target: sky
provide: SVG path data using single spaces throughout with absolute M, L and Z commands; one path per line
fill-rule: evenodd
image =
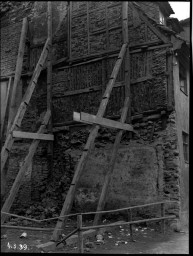
M 170 2 L 169 0 L 169 4 L 170 4 L 172 8 L 175 13 L 175 14 L 170 15 L 170 17 L 174 17 L 179 19 L 180 20 L 186 19 L 186 18 L 190 17 L 190 3 L 189 1 L 179 2 Z

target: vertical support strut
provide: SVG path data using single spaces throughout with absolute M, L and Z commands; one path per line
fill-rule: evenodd
M 116 136 L 115 143 L 114 143 L 111 157 L 110 162 L 107 167 L 107 171 L 105 177 L 103 186 L 99 201 L 97 208 L 97 212 L 103 210 L 106 202 L 106 198 L 109 184 L 110 182 L 111 176 L 113 172 L 116 160 L 116 157 L 123 132 L 123 130 L 120 130 L 117 134 Z M 121 117 L 120 122 L 124 123 L 126 118 L 129 104 L 129 98 L 128 96 L 125 100 L 125 101 Z M 96 212 L 93 225 L 97 225 L 99 220 L 100 220 L 101 214 L 97 213 Z
M 129 46 L 128 29 L 128 1 L 124 1 L 122 4 L 122 21 L 123 39 L 123 43 L 127 43 L 127 48 L 125 56 L 124 66 L 125 70 L 125 97 L 130 97 L 129 107 L 128 112 L 128 118 L 127 116 L 126 122 L 131 123 L 131 99 L 130 94 L 131 96 L 130 87 L 130 57 Z M 131 136 L 131 133 L 130 134 Z
M 50 43 L 47 61 L 47 111 L 49 111 L 50 109 L 51 115 L 48 126 L 48 130 L 50 134 L 53 134 L 52 112 L 52 2 L 48 0 L 48 38 L 50 38 Z M 48 144 L 49 163 L 50 174 L 52 175 L 53 165 L 53 141 L 49 141 Z

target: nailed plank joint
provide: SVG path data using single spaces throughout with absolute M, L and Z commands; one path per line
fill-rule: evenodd
M 54 139 L 54 135 L 48 134 L 41 134 L 35 133 L 25 132 L 17 131 L 13 131 L 13 137 L 16 138 L 21 138 L 32 139 L 45 140 L 49 140 L 53 141 Z
M 104 126 L 110 128 L 125 130 L 129 131 L 133 131 L 133 127 L 131 125 L 127 124 L 112 120 L 104 118 L 100 118 L 94 115 L 88 114 L 83 112 L 79 113 L 77 112 L 73 112 L 73 120 L 76 121 L 77 121 L 90 124 L 96 124 Z

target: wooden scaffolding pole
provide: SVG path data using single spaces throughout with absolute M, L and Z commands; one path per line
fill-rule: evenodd
M 97 211 L 102 211 L 104 208 L 106 202 L 106 198 L 108 187 L 110 182 L 111 176 L 113 172 L 116 160 L 116 157 L 123 132 L 123 130 L 121 130 L 117 133 L 111 156 L 110 162 L 107 167 L 107 169 L 103 186 L 99 201 L 97 208 Z M 125 101 L 121 117 L 120 122 L 123 123 L 125 122 L 129 105 L 129 98 L 128 96 L 125 100 Z M 97 225 L 100 218 L 101 214 L 96 214 L 95 216 L 93 225 Z
M 48 0 L 48 38 L 50 38 L 50 44 L 47 62 L 47 110 L 49 110 L 51 111 L 51 115 L 48 126 L 48 130 L 51 135 L 53 132 L 52 113 L 52 2 Z M 49 141 L 48 144 L 49 163 L 50 174 L 52 175 L 53 165 L 53 141 Z
M 33 92 L 37 83 L 38 78 L 42 69 L 44 64 L 47 57 L 48 50 L 50 39 L 48 38 L 45 44 L 44 48 L 42 52 L 39 60 L 37 64 L 34 72 L 32 77 L 25 94 L 23 98 L 19 108 L 15 117 L 12 125 L 8 132 L 8 134 L 6 138 L 6 140 L 1 152 L 1 175 L 3 172 L 3 170 L 9 154 L 9 150 L 10 151 L 14 141 L 12 134 L 13 131 L 18 129 L 21 125 L 25 112 L 31 98 Z
M 130 98 L 130 86 L 129 65 L 129 55 L 128 34 L 128 3 L 129 2 L 125 1 L 122 4 L 122 23 L 123 39 L 123 43 L 128 45 L 127 46 L 124 63 L 125 71 L 125 101 L 120 120 L 121 123 L 124 123 L 127 119 L 127 113 L 129 114 L 128 117 L 128 121 L 131 122 L 131 114 L 130 107 L 131 109 Z M 111 158 L 109 164 L 108 164 L 104 182 L 98 204 L 97 209 L 97 211 L 101 211 L 104 209 L 106 201 L 106 197 L 109 185 L 114 168 L 116 160 L 116 157 L 123 132 L 123 130 L 122 130 L 117 133 L 115 141 L 112 152 Z M 93 225 L 97 225 L 100 219 L 101 215 L 102 214 L 96 214 L 95 216 Z
M 23 21 L 21 34 L 20 39 L 18 54 L 17 59 L 15 74 L 13 86 L 12 91 L 10 107 L 8 123 L 8 129 L 10 128 L 13 122 L 15 114 L 16 114 L 17 110 L 16 101 L 16 97 L 17 87 L 21 77 L 22 68 L 23 64 L 23 59 L 25 48 L 26 37 L 28 28 L 28 23 L 27 18 L 24 18 Z
M 130 99 L 128 108 L 128 117 L 126 118 L 126 122 L 131 123 L 131 109 L 130 85 L 130 51 L 129 46 L 128 29 L 128 1 L 124 1 L 122 4 L 122 21 L 123 39 L 123 43 L 127 43 L 127 48 L 125 56 L 124 66 L 125 70 L 125 98 L 128 97 L 130 97 Z
M 1 211 L 4 212 L 9 212 L 17 193 L 23 180 L 26 170 L 28 170 L 29 166 L 30 166 L 34 155 L 40 141 L 39 139 L 33 141 L 29 149 L 29 152 L 24 161 L 22 164 L 21 168 L 18 173 L 16 178 L 10 191 L 9 195 L 4 204 Z M 46 126 L 49 120 L 51 113 L 50 115 L 50 111 L 47 111 L 44 117 L 42 124 L 39 129 L 37 133 L 38 134 L 45 132 Z M 1 213 L 1 224 L 3 224 L 6 219 L 7 215 Z
M 97 125 L 93 125 L 93 126 L 84 149 L 81 157 L 76 168 L 74 176 L 66 197 L 60 216 L 64 216 L 64 215 L 68 214 L 71 209 L 77 186 L 84 167 L 87 160 L 92 147 L 93 147 L 94 141 L 98 133 L 99 127 L 101 126 Z M 126 51 L 127 44 L 123 44 L 117 60 L 116 62 L 109 81 L 107 85 L 106 89 L 101 102 L 96 116 L 98 117 L 102 117 L 104 115 L 110 96 L 112 90 L 115 83 L 116 79 L 117 76 Z M 53 233 L 52 240 L 57 241 L 58 237 L 61 233 L 60 229 L 64 227 L 64 224 L 66 220 L 66 218 L 63 219 L 59 219 L 56 225 L 55 229 Z

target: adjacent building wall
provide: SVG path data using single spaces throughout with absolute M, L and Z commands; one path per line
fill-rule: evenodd
M 180 90 L 179 73 L 179 64 L 178 57 L 174 55 L 173 62 L 173 74 L 174 84 L 175 106 L 175 112 L 177 127 L 178 143 L 180 155 L 180 167 L 181 173 L 180 180 L 180 184 L 181 192 L 180 190 L 181 198 L 181 216 L 183 223 L 187 224 L 188 223 L 189 207 L 189 163 L 186 163 L 184 160 L 183 144 L 182 133 L 183 131 L 189 134 L 189 85 L 190 87 L 189 78 L 189 72 L 187 73 L 188 89 L 188 95 L 186 95 Z

